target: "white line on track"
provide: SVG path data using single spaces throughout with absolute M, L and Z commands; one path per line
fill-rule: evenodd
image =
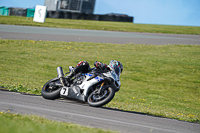
M 96 117 L 92 116 L 79 114 L 68 112 L 61 111 L 57 110 L 46 109 L 46 108 L 35 107 L 27 105 L 15 104 L 17 103 L 1 102 L 0 100 L 0 104 L 8 105 L 13 106 L 24 108 L 32 109 L 36 110 L 45 111 L 56 113 L 59 113 L 67 115 L 71 115 L 81 117 L 92 119 L 104 121 L 116 123 L 120 124 L 124 124 L 134 126 L 142 127 L 144 128 L 155 129 L 159 130 L 164 131 L 175 133 L 180 133 L 179 131 L 175 131 L 173 130 L 167 129 L 156 127 L 144 125 L 132 123 L 125 122 L 116 120 L 111 120 L 109 119 Z M 182 131 L 181 133 L 183 133 Z

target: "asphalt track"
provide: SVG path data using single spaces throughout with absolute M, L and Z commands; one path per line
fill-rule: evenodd
M 157 45 L 176 44 L 185 44 L 196 45 L 200 45 L 200 35 L 188 35 L 166 34 L 144 33 L 125 32 L 103 31 L 91 30 L 69 29 L 56 28 L 38 27 L 25 26 L 5 25 L 0 25 L 0 38 L 5 39 L 9 39 L 30 40 L 47 40 L 51 41 L 82 42 L 87 42 L 108 43 L 112 43 L 125 44 L 129 43 L 138 44 L 148 44 Z
M 12 113 L 29 114 L 34 115 L 38 115 L 43 116 L 49 119 L 73 123 L 91 127 L 103 128 L 104 129 L 119 131 L 123 133 L 165 133 L 199 133 L 200 129 L 200 124 L 186 122 L 165 118 L 149 116 L 147 115 L 135 112 L 129 112 L 123 111 L 107 108 L 101 107 L 103 108 L 97 108 L 91 107 L 86 104 L 70 100 L 61 100 L 63 99 L 55 100 L 48 100 L 44 99 L 40 96 L 26 95 L 19 93 L 3 91 L 0 91 L 0 111 L 8 112 L 8 109 Z

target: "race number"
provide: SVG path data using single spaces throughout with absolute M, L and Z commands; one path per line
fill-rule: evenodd
M 68 96 L 68 88 L 67 87 L 63 87 L 60 92 L 61 95 Z

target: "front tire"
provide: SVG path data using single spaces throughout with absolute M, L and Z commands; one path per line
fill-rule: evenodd
M 50 80 L 43 86 L 41 93 L 43 97 L 43 98 L 53 100 L 59 98 L 60 98 L 60 91 L 62 87 L 60 86 L 53 86 L 54 83 L 60 83 L 60 82 L 59 78 L 55 78 Z
M 108 103 L 114 98 L 115 94 L 115 90 L 111 87 L 108 87 L 104 89 L 100 95 L 95 92 L 95 91 L 93 92 L 89 95 L 87 100 L 89 105 L 93 107 L 99 107 L 104 105 Z

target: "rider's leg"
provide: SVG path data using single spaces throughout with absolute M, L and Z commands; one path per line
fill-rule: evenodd
M 75 68 L 71 71 L 69 75 L 66 76 L 68 82 L 69 80 L 70 82 L 70 79 L 78 73 L 82 72 L 83 73 L 89 72 L 88 71 L 90 67 L 88 62 L 86 61 L 82 61 L 80 62 L 79 62 Z

